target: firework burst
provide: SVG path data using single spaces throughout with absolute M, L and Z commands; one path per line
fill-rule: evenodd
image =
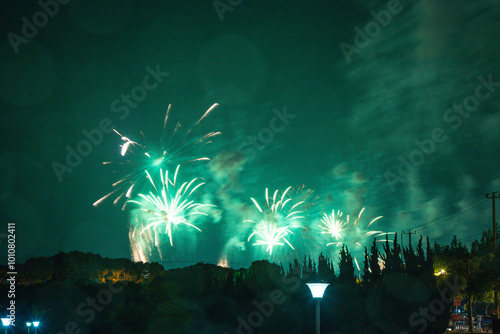
M 202 204 L 190 199 L 193 194 L 204 182 L 196 184 L 196 178 L 189 182 L 185 182 L 177 189 L 176 185 L 178 173 L 180 166 L 177 166 L 173 178 L 169 178 L 168 170 L 164 173 L 160 171 L 161 184 L 162 186 L 159 191 L 149 172 L 145 171 L 150 182 L 156 193 L 142 194 L 138 195 L 141 200 L 131 200 L 128 202 L 138 204 L 143 212 L 149 216 L 145 225 L 140 232 L 141 236 L 146 230 L 152 230 L 155 234 L 155 240 L 157 239 L 157 234 L 160 227 L 164 226 L 164 233 L 169 237 L 170 243 L 173 247 L 173 242 L 172 238 L 173 228 L 177 228 L 181 225 L 186 225 L 201 231 L 198 227 L 188 221 L 192 216 L 207 215 L 199 210 L 205 207 L 214 206 L 210 204 Z M 155 241 L 156 245 L 159 242 Z
M 263 219 L 258 222 L 246 220 L 257 224 L 257 228 L 251 234 L 248 239 L 249 242 L 253 237 L 261 237 L 253 245 L 258 246 L 263 245 L 267 246 L 266 251 L 272 256 L 273 246 L 283 246 L 286 242 L 293 250 L 294 248 L 286 236 L 293 234 L 291 228 L 303 227 L 298 223 L 304 218 L 298 208 L 304 201 L 297 202 L 296 204 L 292 204 L 292 198 L 289 196 L 290 186 L 279 197 L 279 190 L 275 191 L 271 198 L 267 187 L 265 192 L 266 200 L 265 205 L 263 210 L 256 200 L 252 197 L 251 199 L 256 207 L 263 215 Z
M 360 212 L 355 220 L 351 225 L 349 215 L 346 218 L 345 223 L 341 218 L 343 214 L 339 211 L 336 216 L 333 210 L 330 216 L 325 214 L 321 221 L 324 226 L 318 225 L 326 231 L 320 232 L 331 234 L 332 238 L 335 237 L 336 241 L 327 243 L 327 246 L 333 245 L 338 246 L 342 246 L 344 245 L 350 248 L 357 269 L 360 270 L 358 259 L 354 253 L 362 250 L 364 253 L 364 248 L 363 244 L 369 243 L 369 238 L 376 238 L 390 234 L 394 234 L 394 232 L 386 232 L 378 230 L 368 230 L 374 223 L 384 216 L 380 216 L 375 218 L 369 222 L 364 229 L 359 223 L 364 212 L 365 208 L 363 208 Z
M 338 211 L 336 215 L 333 209 L 331 215 L 327 215 L 325 212 L 321 221 L 324 226 L 319 225 L 319 227 L 326 230 L 320 233 L 328 233 L 337 240 L 342 237 L 341 232 L 347 229 L 343 227 L 349 224 L 349 216 L 347 216 L 347 220 L 345 223 L 341 218 L 344 213 Z
M 197 161 L 210 160 L 210 159 L 197 153 L 198 149 L 211 142 L 212 138 L 220 134 L 220 132 L 212 132 L 199 136 L 193 135 L 193 131 L 202 121 L 206 117 L 219 105 L 215 104 L 210 107 L 196 123 L 184 133 L 182 124 L 178 122 L 174 124 L 172 132 L 167 130 L 170 124 L 169 120 L 171 111 L 171 105 L 168 106 L 163 125 L 162 134 L 158 145 L 150 145 L 146 139 L 146 136 L 141 132 L 141 139 L 131 139 L 114 130 L 120 137 L 123 142 L 120 151 L 122 158 L 116 161 L 104 162 L 104 164 L 115 165 L 115 171 L 123 176 L 111 186 L 115 189 L 94 203 L 94 207 L 98 205 L 108 198 L 116 196 L 113 204 L 117 205 L 125 199 L 122 209 L 125 209 L 127 200 L 133 197 L 135 193 L 141 190 L 143 183 L 147 183 L 147 179 L 143 177 L 145 171 L 152 173 L 160 169 L 167 169 L 173 166 Z
M 252 245 L 267 245 L 266 251 L 272 255 L 273 247 L 278 245 L 281 246 L 285 244 L 281 240 L 285 241 L 293 250 L 294 248 L 291 244 L 285 237 L 289 234 L 293 234 L 288 228 L 280 227 L 282 228 L 277 227 L 277 224 L 270 223 L 268 224 L 264 221 L 262 221 L 257 231 L 256 229 L 249 237 L 248 240 L 249 242 L 253 235 L 256 235 L 262 238 Z

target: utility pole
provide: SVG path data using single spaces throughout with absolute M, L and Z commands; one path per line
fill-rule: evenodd
M 400 239 L 401 239 L 400 243 L 401 243 L 400 251 L 400 255 L 403 262 L 404 264 L 404 248 L 403 235 L 403 231 L 405 230 L 401 229 Z
M 473 331 L 473 323 L 472 304 L 472 298 L 471 294 L 468 294 L 468 300 L 469 318 L 469 333 L 472 333 Z M 470 275 L 470 260 L 467 260 L 467 278 L 469 281 Z
M 416 234 L 416 231 L 412 232 L 411 231 L 409 228 L 408 232 L 405 232 L 403 229 L 402 234 L 405 235 L 403 234 L 408 234 L 409 236 L 409 249 L 411 249 L 411 236 L 412 234 Z M 401 239 L 403 240 L 403 235 Z
M 495 198 L 500 198 L 500 194 L 497 194 L 494 192 L 490 194 L 486 194 L 485 197 L 489 199 L 492 199 L 492 206 L 493 228 L 493 237 L 494 251 L 496 254 L 497 248 L 497 227 L 495 213 Z M 494 290 L 494 299 L 496 314 L 496 319 L 500 319 L 499 309 L 498 296 L 498 291 Z

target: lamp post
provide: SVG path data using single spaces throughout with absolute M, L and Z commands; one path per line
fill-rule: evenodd
M 312 294 L 313 298 L 316 299 L 316 334 L 320 334 L 320 302 L 323 296 L 324 292 L 329 285 L 328 283 L 306 283 L 310 289 Z
M 26 325 L 28 329 L 28 334 L 29 334 L 31 326 L 32 326 L 32 323 L 30 322 L 26 322 Z
M 7 331 L 9 325 L 10 327 L 10 322 L 11 322 L 10 318 L 1 318 L 2 324 L 5 328 L 5 333 L 7 334 Z
M 40 323 L 39 321 L 35 321 L 32 323 L 35 328 L 35 334 L 37 333 L 37 329 Z

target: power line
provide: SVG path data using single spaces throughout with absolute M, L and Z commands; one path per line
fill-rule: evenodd
M 482 197 L 467 203 L 455 210 L 446 215 L 441 216 L 430 221 L 424 224 L 417 226 L 416 228 L 426 229 L 433 226 L 443 223 L 453 218 L 477 208 L 489 202 L 487 200 L 492 198 L 487 196 L 489 196 L 488 194 L 485 199 Z M 471 234 L 460 239 L 463 243 L 467 243 L 476 240 L 482 236 L 483 231 L 479 231 Z M 495 192 L 491 194 L 499 193 L 500 192 Z M 447 244 L 444 245 L 449 245 L 451 242 Z
M 472 233 L 458 239 L 458 241 L 463 243 L 464 244 L 480 239 L 481 239 L 482 235 L 483 235 L 484 231 L 477 231 L 473 233 Z M 444 246 L 448 246 L 451 245 L 451 241 L 440 245 Z
M 450 214 L 446 215 L 440 217 L 423 224 L 415 227 L 416 228 L 422 229 L 426 229 L 433 226 L 441 224 L 451 219 L 470 211 L 479 207 L 487 203 L 487 200 L 483 199 L 478 201 L 473 201 L 476 202 L 475 204 L 469 203 L 468 208 L 464 210 L 465 206 L 458 211 L 455 212 Z
M 464 205 L 454 210 L 450 211 L 450 213 L 441 216 L 433 219 L 416 227 L 419 228 L 427 225 L 441 220 L 444 219 L 461 212 L 465 209 L 466 209 L 479 203 L 485 201 L 485 199 L 483 198 L 479 198 L 477 199 L 467 203 Z
M 483 233 L 483 231 L 481 231 L 462 238 L 461 238 L 460 242 L 461 241 L 464 243 L 466 243 L 474 241 L 481 237 Z

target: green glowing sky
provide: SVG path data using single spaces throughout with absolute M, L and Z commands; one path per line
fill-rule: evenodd
M 119 160 L 122 141 L 112 128 L 133 141 L 142 140 L 141 130 L 154 145 L 160 138 L 167 105 L 172 104 L 172 119 L 190 128 L 214 102 L 221 104 L 191 132 L 193 138 L 214 131 L 222 132 L 211 143 L 185 155 L 202 154 L 212 158 L 181 167 L 183 181 L 198 177 L 206 182 L 197 193 L 200 202 L 216 205 L 207 218 L 196 222 L 203 232 L 184 229 L 175 235 L 179 247 L 161 246 L 163 260 L 174 266 L 204 261 L 214 263 L 226 255 L 231 266 L 244 266 L 266 255 L 246 241 L 253 227 L 242 221 L 259 219 L 251 197 L 263 203 L 265 187 L 272 190 L 303 186 L 313 191 L 307 221 L 316 229 L 323 212 L 338 210 L 354 216 L 365 206 L 363 224 L 383 215 L 372 227 L 385 231 L 412 229 L 439 242 L 448 243 L 454 233 L 468 243 L 491 225 L 491 202 L 484 199 L 485 192 L 500 191 L 499 149 L 500 97 L 498 3 L 490 0 L 445 2 L 425 0 L 401 1 L 352 0 L 332 1 L 215 1 L 188 1 L 76 0 L 52 2 L 29 1 L 1 3 L 0 88 L 1 149 L 0 212 L 4 229 L 11 218 L 16 221 L 18 260 L 73 250 L 96 252 L 109 257 L 130 257 L 128 214 L 108 201 L 96 208 L 91 205 L 112 189 L 111 184 L 120 178 L 102 161 Z M 332 241 L 324 235 L 313 239 L 295 238 L 294 243 L 301 252 L 336 254 L 338 250 L 325 244 Z M 296 255 L 289 248 L 273 260 L 289 259 Z

